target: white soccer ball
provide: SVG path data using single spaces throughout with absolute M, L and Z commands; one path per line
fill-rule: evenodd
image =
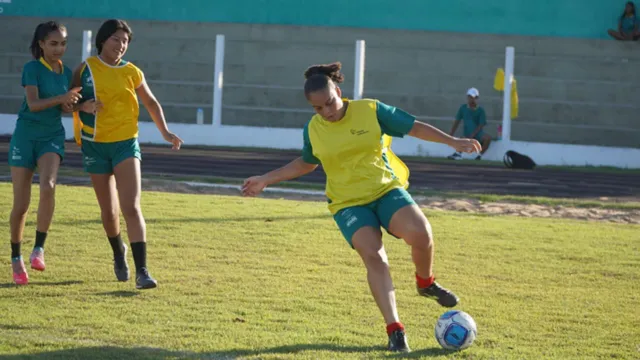
M 435 327 L 435 336 L 438 342 L 444 349 L 453 350 L 462 350 L 467 348 L 472 345 L 477 335 L 477 327 L 473 318 L 468 314 L 462 311 L 456 310 L 446 312 L 439 317 Z

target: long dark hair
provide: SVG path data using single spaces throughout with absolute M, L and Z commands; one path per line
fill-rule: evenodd
M 631 6 L 632 8 L 632 13 L 634 17 L 637 17 L 636 13 L 636 9 L 635 5 L 633 1 L 628 1 L 626 4 L 622 14 L 620 18 L 620 20 L 623 20 L 626 16 L 626 8 L 627 6 Z
M 128 42 L 130 43 L 133 38 L 133 33 L 131 28 L 126 21 L 117 19 L 111 19 L 104 22 L 99 29 L 96 35 L 95 44 L 98 54 L 100 54 L 102 50 L 103 44 L 114 34 L 119 30 L 123 30 L 124 32 L 128 34 Z
M 36 59 L 43 57 L 43 51 L 40 46 L 39 42 L 45 40 L 49 34 L 55 31 L 66 32 L 67 31 L 65 26 L 55 21 L 49 21 L 40 24 L 36 27 L 31 43 L 30 48 L 32 56 Z

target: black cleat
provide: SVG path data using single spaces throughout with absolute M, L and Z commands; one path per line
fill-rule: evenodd
M 437 301 L 441 306 L 450 308 L 455 306 L 459 303 L 459 298 L 455 294 L 448 290 L 442 287 L 435 281 L 433 284 L 426 288 L 417 288 L 419 295 L 426 297 L 431 298 Z
M 145 268 L 141 268 L 136 274 L 136 288 L 139 289 L 149 289 L 156 288 L 157 286 L 157 281 L 150 276 L 148 270 Z
M 121 256 L 114 256 L 114 272 L 118 281 L 125 282 L 129 280 L 130 276 L 129 268 L 126 259 L 127 250 L 127 246 L 124 244 L 123 255 Z
M 408 345 L 406 336 L 403 330 L 394 330 L 389 336 L 388 350 L 394 352 L 402 352 L 406 353 L 411 352 L 411 350 Z

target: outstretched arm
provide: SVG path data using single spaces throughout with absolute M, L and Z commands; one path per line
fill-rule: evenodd
M 407 135 L 426 141 L 441 143 L 453 147 L 456 151 L 469 153 L 480 152 L 482 148 L 479 142 L 474 139 L 462 139 L 453 137 L 431 125 L 417 121 L 415 121 L 413 126 Z
M 318 165 L 305 162 L 302 157 L 299 157 L 282 167 L 259 176 L 256 176 L 246 179 L 242 187 L 242 193 L 246 196 L 257 196 L 265 187 L 284 181 L 294 179 L 314 171 Z

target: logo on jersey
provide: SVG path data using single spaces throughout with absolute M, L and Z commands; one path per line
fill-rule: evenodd
M 368 130 L 359 130 L 351 129 L 350 131 L 352 135 L 359 135 L 357 136 L 365 134 L 369 132 Z
M 84 82 L 86 86 L 93 86 L 93 80 L 91 75 L 89 75 L 89 76 L 85 78 Z

